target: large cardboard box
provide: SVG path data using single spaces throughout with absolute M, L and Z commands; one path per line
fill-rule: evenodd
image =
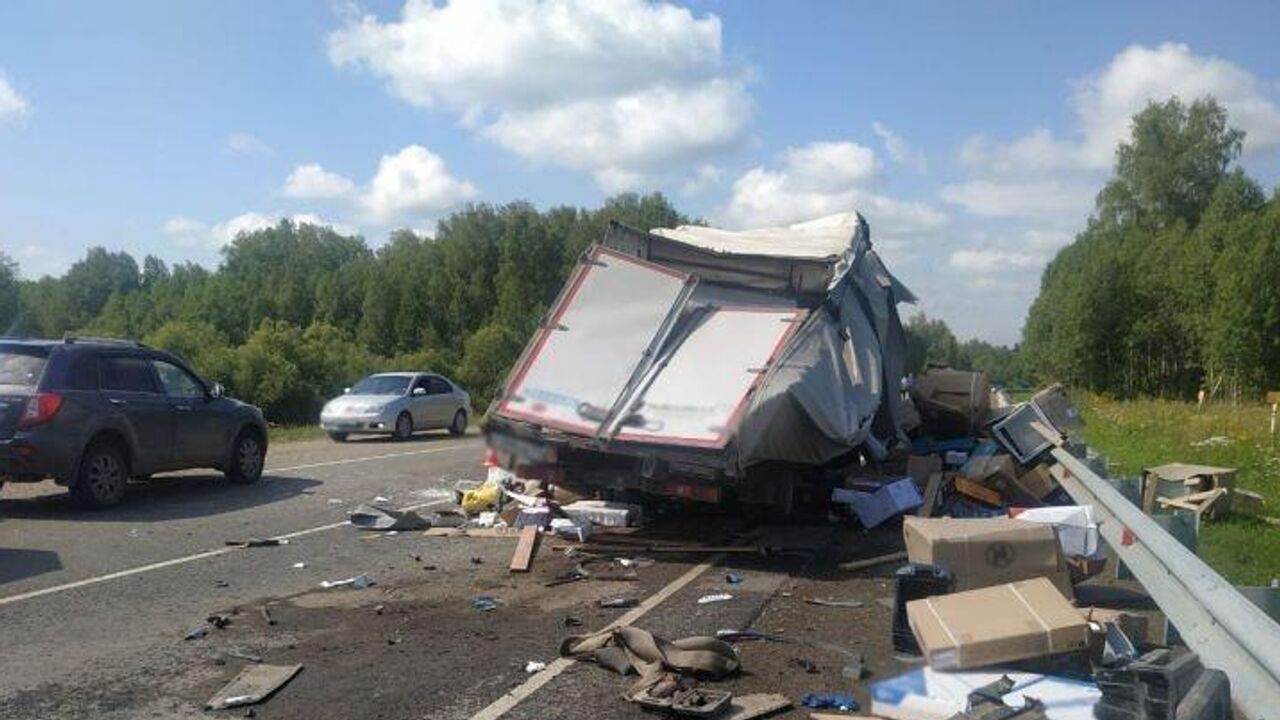
M 967 519 L 907 517 L 902 526 L 909 562 L 941 565 L 955 574 L 957 591 L 979 588 L 1038 577 L 1048 577 L 1066 597 L 1073 597 L 1070 574 L 1053 526 L 1006 518 Z
M 1090 640 L 1089 623 L 1046 577 L 911 601 L 907 605 L 908 622 L 929 665 L 938 670 L 961 670 L 1078 651 L 1087 647 Z

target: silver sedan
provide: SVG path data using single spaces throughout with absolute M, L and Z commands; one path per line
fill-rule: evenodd
M 321 426 L 334 441 L 342 442 L 352 434 L 388 434 L 398 439 L 408 439 L 416 430 L 447 429 L 453 435 L 465 434 L 470 413 L 469 394 L 443 376 L 427 373 L 395 372 L 370 375 L 325 405 L 321 413 Z

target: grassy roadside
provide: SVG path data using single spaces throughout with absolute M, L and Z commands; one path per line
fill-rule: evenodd
M 1146 467 L 1177 461 L 1238 468 L 1237 486 L 1255 491 L 1266 497 L 1265 515 L 1280 516 L 1280 440 L 1274 442 L 1268 433 L 1269 406 L 1212 404 L 1198 410 L 1195 404 L 1157 400 L 1112 401 L 1094 395 L 1076 398 L 1086 421 L 1085 438 L 1098 451 L 1108 456 L 1112 463 L 1111 473 L 1136 477 Z M 1201 529 L 1200 556 L 1234 584 L 1263 585 L 1280 576 L 1280 528 L 1247 516 L 1236 515 L 1205 523 Z M 1224 444 L 1193 444 L 1218 435 L 1228 439 Z
M 276 426 L 269 428 L 270 440 L 272 444 L 286 443 L 322 439 L 326 437 L 325 433 L 318 424 Z

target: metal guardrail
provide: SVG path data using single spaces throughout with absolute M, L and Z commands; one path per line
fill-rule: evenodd
M 1280 626 L 1228 582 L 1075 456 L 1060 446 L 1049 451 L 1057 462 L 1050 471 L 1077 503 L 1091 505 L 1098 517 L 1102 536 L 1177 629 L 1186 645 L 1200 656 L 1205 666 L 1222 670 L 1229 677 L 1233 702 L 1239 716 L 1251 720 L 1266 720 L 1280 717 Z

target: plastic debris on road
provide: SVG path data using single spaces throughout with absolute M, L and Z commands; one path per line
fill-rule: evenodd
M 491 596 L 483 595 L 474 597 L 471 601 L 471 604 L 474 609 L 485 612 L 491 611 L 497 608 L 499 603 L 497 599 Z
M 805 707 L 816 709 L 836 709 L 848 712 L 857 711 L 859 706 L 856 700 L 852 695 L 845 693 L 810 693 L 803 696 L 802 703 Z
M 733 595 L 726 593 L 719 593 L 715 594 L 710 594 L 702 596 L 697 600 L 697 604 L 702 605 L 727 601 L 733 599 Z
M 528 661 L 525 667 L 525 672 L 531 674 L 537 673 L 545 670 L 547 666 L 545 662 L 537 661 Z
M 330 589 L 340 587 L 351 587 L 355 589 L 362 589 L 367 588 L 375 584 L 375 581 L 367 575 L 362 574 L 354 577 L 341 580 L 329 581 L 322 581 L 319 586 L 324 589 Z

